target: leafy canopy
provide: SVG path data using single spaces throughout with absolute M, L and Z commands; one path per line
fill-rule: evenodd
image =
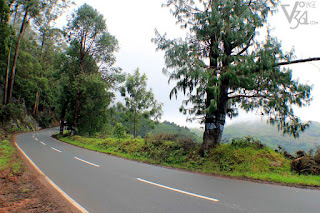
M 170 39 L 156 31 L 156 37 L 152 40 L 158 45 L 157 49 L 165 51 L 165 64 L 164 73 L 169 76 L 169 81 L 175 81 L 176 83 L 171 92 L 169 97 L 176 96 L 180 90 L 187 96 L 180 110 L 189 115 L 189 119 L 196 119 L 200 117 L 202 121 L 207 116 L 219 111 L 220 114 L 226 114 L 231 118 L 238 115 L 238 109 L 241 108 L 246 111 L 256 111 L 261 114 L 269 117 L 269 122 L 278 124 L 280 130 L 298 137 L 299 131 L 304 130 L 307 124 L 301 124 L 299 118 L 294 115 L 293 105 L 300 107 L 310 104 L 311 98 L 311 87 L 292 79 L 292 73 L 290 69 L 277 66 L 279 62 L 285 62 L 293 59 L 293 52 L 284 53 L 278 40 L 271 36 L 269 32 L 263 41 L 258 41 L 258 30 L 267 24 L 267 16 L 275 12 L 278 1 L 268 0 L 212 0 L 208 1 L 178 0 L 168 0 L 166 6 L 170 8 L 178 23 L 183 27 L 188 28 L 190 32 L 185 39 Z M 220 105 L 226 105 L 226 110 Z M 188 104 L 192 106 L 187 108 Z
M 120 88 L 121 94 L 125 99 L 125 105 L 128 113 L 127 114 L 128 120 L 132 121 L 135 130 L 139 127 L 140 121 L 144 119 L 146 121 L 150 119 L 158 120 L 161 116 L 162 112 L 162 104 L 160 104 L 156 101 L 153 93 L 151 89 L 147 91 L 147 78 L 145 74 L 141 75 L 139 69 L 136 69 L 133 75 L 129 74 L 126 79 L 125 86 Z M 134 136 L 136 133 L 134 130 Z

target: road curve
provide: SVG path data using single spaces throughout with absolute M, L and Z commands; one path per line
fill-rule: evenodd
M 87 210 L 93 213 L 193 213 L 210 213 L 214 212 L 221 213 L 265 213 L 276 212 L 287 213 L 320 213 L 320 191 L 273 185 L 248 182 L 190 173 L 141 163 L 123 159 L 87 150 L 70 145 L 51 138 L 58 129 L 48 129 L 38 132 L 21 134 L 16 137 L 16 143 L 42 171 L 48 177 L 66 193 Z

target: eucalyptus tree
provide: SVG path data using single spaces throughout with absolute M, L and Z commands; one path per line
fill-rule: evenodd
M 72 66 L 69 66 L 69 85 L 73 86 L 64 87 L 65 89 L 63 93 L 70 94 L 64 100 L 61 111 L 61 124 L 63 125 L 64 118 L 69 102 L 72 102 L 72 124 L 75 129 L 79 123 L 79 120 L 81 116 L 81 109 L 83 109 L 82 100 L 88 97 L 86 83 L 86 77 L 95 74 L 100 75 L 101 80 L 103 79 L 105 83 L 105 87 L 103 91 L 111 97 L 112 96 L 108 91 L 115 86 L 118 80 L 121 80 L 121 69 L 113 67 L 115 60 L 114 52 L 118 50 L 118 43 L 115 37 L 113 36 L 107 31 L 106 22 L 102 14 L 100 14 L 97 10 L 86 4 L 84 4 L 77 9 L 73 14 L 65 30 L 70 43 L 71 53 L 70 57 Z
M 71 3 L 69 0 L 45 0 L 46 4 L 41 10 L 38 16 L 35 17 L 33 22 L 34 24 L 34 29 L 38 34 L 38 41 L 40 46 L 38 52 L 38 58 L 41 65 L 42 69 L 38 77 L 41 78 L 45 77 L 50 77 L 54 71 L 54 59 L 62 50 L 63 45 L 65 45 L 64 32 L 58 28 L 55 28 L 55 22 L 65 11 L 69 7 Z M 50 107 L 50 99 L 46 98 L 46 94 L 50 93 L 54 87 L 55 81 L 51 78 L 49 82 L 50 86 L 50 89 L 38 88 L 35 93 L 34 103 L 33 110 L 33 114 L 36 115 L 39 107 L 41 103 L 43 107 L 46 104 L 49 111 Z
M 10 78 L 6 78 L 5 81 L 5 104 L 9 103 L 11 100 L 13 89 L 16 70 L 21 42 L 26 28 L 30 20 L 37 16 L 38 15 L 41 8 L 45 7 L 45 3 L 43 1 L 37 0 L 25 0 L 23 1 L 13 1 L 10 3 L 12 8 L 14 4 L 16 8 L 20 7 L 21 12 L 23 13 L 23 17 L 21 23 L 21 25 L 17 40 L 15 47 L 15 51 L 12 65 L 10 70 Z
M 292 70 L 279 66 L 293 63 L 294 52 L 284 53 L 278 40 L 269 34 L 265 37 L 264 41 L 257 40 L 258 30 L 267 25 L 267 17 L 276 11 L 278 0 L 211 0 L 207 1 L 179 0 L 168 0 L 166 6 L 170 8 L 178 23 L 191 31 L 184 39 L 169 39 L 164 35 L 160 35 L 156 30 L 156 36 L 153 40 L 157 45 L 157 49 L 165 51 L 165 58 L 166 66 L 163 72 L 169 76 L 169 81 L 175 80 L 176 84 L 170 94 L 170 98 L 177 95 L 181 90 L 187 97 L 180 110 L 189 115 L 189 119 L 200 119 L 205 125 L 201 154 L 220 143 L 227 115 L 231 118 L 237 116 L 239 107 L 247 111 L 256 111 L 268 117 L 270 123 L 277 124 L 280 130 L 295 137 L 308 126 L 308 123 L 301 123 L 300 119 L 294 114 L 293 105 L 300 107 L 308 105 L 311 100 L 311 87 L 292 79 Z
M 9 47 L 9 39 L 11 31 L 10 27 L 9 26 L 9 19 L 10 9 L 8 5 L 5 0 L 0 0 L 0 72 L 2 77 L 2 73 L 5 73 L 6 64 L 8 51 Z
M 120 87 L 121 95 L 125 97 L 125 104 L 127 111 L 128 120 L 130 120 L 133 126 L 133 134 L 135 139 L 136 133 L 140 125 L 140 121 L 143 119 L 147 120 L 152 119 L 156 120 L 160 119 L 162 112 L 162 104 L 160 104 L 156 101 L 153 93 L 151 89 L 147 91 L 147 77 L 144 73 L 142 76 L 137 68 L 133 75 L 129 74 L 126 79 L 125 86 Z

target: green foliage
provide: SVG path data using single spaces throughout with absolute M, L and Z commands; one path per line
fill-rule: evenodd
M 115 37 L 109 34 L 108 30 L 107 32 L 106 21 L 101 13 L 100 15 L 98 11 L 87 4 L 83 4 L 75 13 L 72 14 L 72 18 L 69 22 L 66 30 L 71 41 L 77 42 L 80 46 L 80 53 L 79 57 L 87 57 L 91 55 L 94 61 L 100 65 L 101 71 L 109 72 L 113 70 L 107 70 L 114 64 L 115 60 L 114 53 L 118 48 L 118 43 Z M 83 54 L 87 51 L 87 55 Z M 82 60 L 82 58 L 79 59 Z
M 122 124 L 123 123 L 116 123 L 113 129 L 113 136 L 117 138 L 125 138 L 126 136 L 126 131 Z
M 289 174 L 290 161 L 286 159 L 281 155 L 266 147 L 260 149 L 256 149 L 256 147 L 247 146 L 240 148 L 233 146 L 229 144 L 223 144 L 211 152 L 209 159 L 216 162 L 215 168 L 219 171 L 223 173 L 231 173 L 233 172 L 246 174 L 247 172 L 252 173 L 279 173 L 288 172 Z
M 190 119 L 194 119 L 200 116 L 204 122 L 207 117 L 206 123 L 215 123 L 214 131 L 207 132 L 220 141 L 219 135 L 225 123 L 226 114 L 231 118 L 237 116 L 239 107 L 249 112 L 256 110 L 269 117 L 269 123 L 278 125 L 279 130 L 297 137 L 308 125 L 303 123 L 294 115 L 293 106 L 303 107 L 309 104 L 311 100 L 311 87 L 292 79 L 292 70 L 278 66 L 278 62 L 289 61 L 293 58 L 293 52 L 284 53 L 278 40 L 269 34 L 265 37 L 264 41 L 259 41 L 257 37 L 259 29 L 267 24 L 267 17 L 275 11 L 279 1 L 271 1 L 260 0 L 256 1 L 236 0 L 199 1 L 187 0 L 168 0 L 167 5 L 182 26 L 187 28 L 191 31 L 184 40 L 180 39 L 170 40 L 156 32 L 156 38 L 152 40 L 158 45 L 157 49 L 165 51 L 166 67 L 163 72 L 169 76 L 169 81 L 176 81 L 176 86 L 171 90 L 170 97 L 176 96 L 180 90 L 188 97 L 182 104 L 181 111 L 190 115 Z M 190 103 L 191 107 L 186 107 Z
M 261 142 L 261 141 L 255 139 L 251 137 L 246 137 L 244 138 L 236 139 L 232 139 L 231 144 L 232 147 L 237 148 L 241 148 L 250 147 L 254 149 L 261 149 L 265 147 Z
M 80 114 L 79 123 L 78 128 L 79 134 L 87 135 L 93 135 L 98 132 L 102 131 L 106 122 L 107 117 L 106 116 L 106 111 L 109 104 L 110 104 L 112 95 L 106 91 L 106 84 L 98 73 L 88 76 L 83 82 L 86 86 L 84 89 L 85 96 L 82 101 L 82 106 Z
M 125 97 L 126 116 L 131 122 L 134 137 L 136 137 L 136 133 L 140 126 L 141 120 L 148 120 L 153 119 L 157 121 L 161 117 L 162 111 L 162 104 L 158 104 L 151 89 L 147 92 L 147 78 L 145 74 L 141 75 L 138 68 L 133 75 L 129 74 L 126 79 L 125 86 L 120 88 L 121 95 Z
M 96 133 L 105 131 L 107 115 L 107 108 L 111 102 L 114 95 L 113 90 L 121 79 L 122 74 L 120 69 L 112 67 L 115 61 L 114 52 L 118 47 L 118 43 L 114 36 L 110 35 L 107 30 L 105 21 L 103 17 L 99 12 L 88 5 L 84 4 L 73 13 L 66 29 L 69 38 L 70 44 L 67 50 L 67 56 L 62 57 L 64 62 L 61 67 L 61 71 L 59 74 L 60 82 L 59 106 L 58 106 L 61 119 L 65 119 L 71 125 L 75 127 L 78 134 L 85 135 L 95 135 Z
M 13 147 L 10 142 L 10 137 L 5 135 L 0 128 L 0 171 L 4 170 L 8 170 L 10 171 L 9 174 L 16 174 L 21 172 L 22 166 L 22 161 L 18 159 L 15 158 L 16 156 L 14 145 Z
M 25 112 L 22 105 L 18 104 L 10 103 L 6 105 L 4 105 L 0 104 L 0 119 L 2 123 L 3 124 L 13 119 L 18 119 L 22 120 L 25 115 Z
M 4 73 L 6 69 L 5 70 L 6 67 L 7 57 L 9 45 L 9 39 L 11 31 L 11 30 L 8 23 L 9 19 L 10 10 L 5 0 L 0 0 L 0 73 Z

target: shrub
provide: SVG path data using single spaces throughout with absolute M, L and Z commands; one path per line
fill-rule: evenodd
M 297 151 L 296 153 L 296 157 L 291 163 L 291 171 L 295 171 L 296 172 L 300 175 L 301 174 L 316 175 L 320 175 L 320 148 L 316 148 L 318 149 L 314 152 L 314 150 L 309 150 L 308 154 L 303 151 Z
M 255 139 L 252 137 L 247 137 L 243 138 L 237 139 L 232 139 L 231 146 L 235 148 L 240 148 L 251 147 L 258 150 L 261 149 L 263 149 L 265 146 L 259 140 Z
M 194 140 L 193 138 L 185 137 L 181 138 L 178 138 L 178 142 L 181 147 L 182 148 L 184 152 L 195 150 L 198 145 Z
M 126 136 L 126 132 L 125 127 L 123 127 L 122 123 L 116 123 L 113 129 L 113 136 L 117 138 L 125 138 Z
M 0 119 L 2 122 L 3 123 L 7 122 L 13 119 L 18 119 L 22 120 L 24 116 L 25 113 L 21 104 L 10 103 L 6 105 L 1 105 L 0 108 Z

